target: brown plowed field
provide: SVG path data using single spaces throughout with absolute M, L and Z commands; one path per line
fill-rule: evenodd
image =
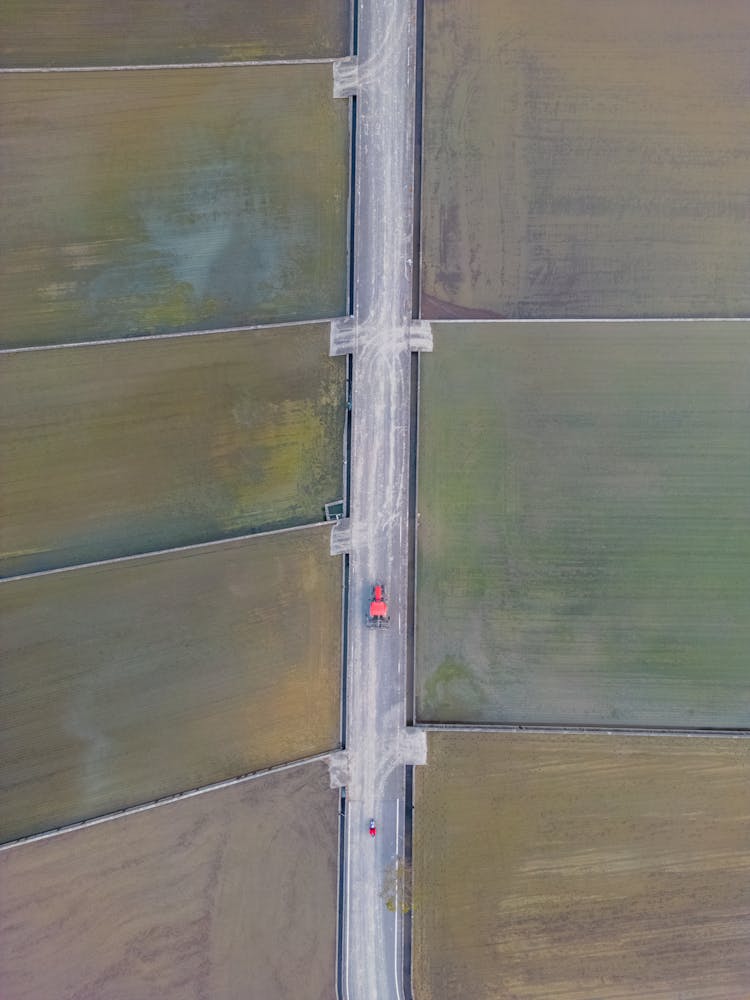
M 414 1000 L 724 1000 L 748 1000 L 750 975 L 750 741 L 665 737 L 630 737 L 433 733 L 429 739 L 428 766 L 416 770 L 414 948 Z
M 311 764 L 49 840 L 16 847 L 0 854 L 0 995 L 5 1000 L 309 1000 L 332 1000 L 334 993 L 336 913 L 337 793 L 330 790 L 326 764 Z

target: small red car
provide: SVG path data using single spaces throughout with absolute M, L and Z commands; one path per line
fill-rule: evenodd
M 369 830 L 370 836 L 374 838 L 376 835 L 376 827 L 375 820 L 371 819 L 369 823 Z

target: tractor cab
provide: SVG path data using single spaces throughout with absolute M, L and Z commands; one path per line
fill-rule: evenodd
M 380 584 L 373 585 L 371 600 L 370 603 L 367 623 L 369 627 L 383 628 L 389 626 L 390 620 L 387 602 L 385 596 L 384 585 Z

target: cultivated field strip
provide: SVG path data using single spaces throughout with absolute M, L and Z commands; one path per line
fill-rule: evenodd
M 127 817 L 126 822 L 102 824 L 45 842 L 22 845 L 0 854 L 0 978 L 4 1000 L 95 998 L 99 1000 L 158 997 L 168 1000 L 235 1000 L 239 997 L 258 997 L 267 1000 L 332 1000 L 335 974 L 337 792 L 330 789 L 327 765 L 314 762 Z
M 176 555 L 184 553 L 208 551 L 230 544 L 296 532 L 331 526 L 331 522 L 322 521 L 313 523 L 266 531 L 261 531 L 182 546 L 133 554 L 119 557 L 72 565 L 0 578 L 0 585 L 10 585 L 18 581 L 40 578 L 126 563 Z
M 249 330 L 213 336 L 103 344 L 83 350 L 37 351 L 5 355 L 0 373 L 0 413 L 3 422 L 0 534 L 0 571 L 11 576 L 109 559 L 321 520 L 325 503 L 339 498 L 341 489 L 341 446 L 345 409 L 345 359 L 328 357 L 326 325 Z
M 9 851 L 20 846 L 63 836 L 116 820 L 120 820 L 178 802 L 189 800 L 195 797 L 223 790 L 238 785 L 257 780 L 294 768 L 305 767 L 317 762 L 328 762 L 331 756 L 331 752 L 327 751 L 282 764 L 260 769 L 241 775 L 173 794 L 84 820 L 26 836 L 0 844 L 0 853 Z
M 232 0 L 193 0 L 188 4 L 175 0 L 120 0 L 115 4 L 103 4 L 95 0 L 70 0 L 62 7 L 53 0 L 9 0 L 0 7 L 0 66 L 16 70 L 38 66 L 57 71 L 69 68 L 145 64 L 159 69 L 174 63 L 217 66 L 246 64 L 250 62 L 328 59 L 348 53 L 350 34 L 350 0 L 284 0 L 283 5 L 273 0 L 252 0 L 249 4 Z
M 133 335 L 234 327 L 273 322 L 311 320 L 343 313 L 346 305 L 347 212 L 349 117 L 345 104 L 332 100 L 330 64 L 161 71 L 2 75 L 0 81 L 5 201 L 2 208 L 0 294 L 5 305 L 0 323 L 0 343 L 7 347 L 121 338 Z
M 522 1000 L 620 1000 L 638 996 L 656 1000 L 745 1000 L 750 975 L 750 747 L 745 741 L 565 735 L 430 733 L 428 767 L 416 769 L 414 865 L 414 993 L 421 1000 L 451 1000 L 460 995 L 482 1000 L 512 997 Z
M 421 364 L 417 634 L 417 714 L 420 721 L 654 728 L 743 729 L 750 727 L 747 652 L 750 641 L 750 414 L 746 405 L 750 373 L 750 323 L 693 323 L 681 324 L 441 324 L 435 333 L 435 352 Z
M 189 330 L 158 334 L 141 334 L 130 337 L 116 338 L 110 338 L 103 340 L 69 341 L 57 343 L 7 348 L 0 348 L 0 355 L 6 355 L 83 347 L 157 340 L 167 340 L 188 337 L 199 337 L 248 332 L 256 330 L 280 330 L 301 325 L 297 320 L 277 323 L 255 324 L 243 326 L 207 329 L 203 330 Z M 316 324 L 329 324 L 338 318 L 329 317 L 316 320 Z
M 431 319 L 690 316 L 750 316 L 750 230 L 747 224 L 747 179 L 750 166 L 750 107 L 747 100 L 746 66 L 750 35 L 750 8 L 744 0 L 662 0 L 632 0 L 624 4 L 575 0 L 475 0 L 426 3 L 422 223 L 422 315 Z
M 329 556 L 330 530 L 316 529 L 279 534 L 146 559 L 10 582 L 0 587 L 3 698 L 0 704 L 0 792 L 3 802 L 0 839 L 10 840 L 335 748 L 340 740 L 341 612 L 341 565 Z

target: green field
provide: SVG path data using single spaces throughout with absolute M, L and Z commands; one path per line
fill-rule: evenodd
M 0 799 L 0 840 L 6 840 L 322 751 L 338 745 L 341 660 L 341 563 L 329 556 L 329 529 L 317 527 L 191 551 L 0 584 L 0 689 Z
M 106 345 L 5 355 L 0 373 L 0 414 L 3 430 L 0 446 L 0 572 L 9 575 L 220 538 L 224 536 L 323 520 L 325 503 L 341 496 L 345 382 L 343 358 L 328 358 L 328 328 L 320 325 Z
M 263 1000 L 332 1000 L 335 976 L 337 791 L 330 790 L 327 765 L 313 763 L 63 836 L 0 853 L 0 978 L 3 1000 L 235 1000 L 242 997 Z
M 0 65 L 16 67 L 107 65 L 236 61 L 257 59 L 336 56 L 347 54 L 349 46 L 349 0 L 265 0 L 161 0 L 120 0 L 116 3 L 103 3 L 98 0 L 69 0 L 63 5 L 53 0 L 5 0 L 0 8 Z
M 436 333 L 434 354 L 423 358 L 421 387 L 417 620 L 417 712 L 421 720 L 749 727 L 750 679 L 747 668 L 750 643 L 750 324 L 490 324 L 441 326 Z
M 422 263 L 422 316 L 436 318 L 499 316 L 510 318 L 709 316 L 750 316 L 750 228 L 747 223 L 747 179 L 750 165 L 747 54 L 750 44 L 750 5 L 744 0 L 486 0 L 430 0 L 425 7 Z
M 434 733 L 429 736 L 428 766 L 416 769 L 414 845 L 414 1000 L 626 1000 L 747 1000 L 750 977 L 750 744 L 747 740 L 679 738 Z
M 4 202 L 0 215 L 0 296 L 4 304 L 0 326 L 0 342 L 6 346 L 68 342 L 183 330 L 225 328 L 265 322 L 327 318 L 345 310 L 349 132 L 347 103 L 332 100 L 330 64 L 201 70 L 3 75 L 0 81 Z

